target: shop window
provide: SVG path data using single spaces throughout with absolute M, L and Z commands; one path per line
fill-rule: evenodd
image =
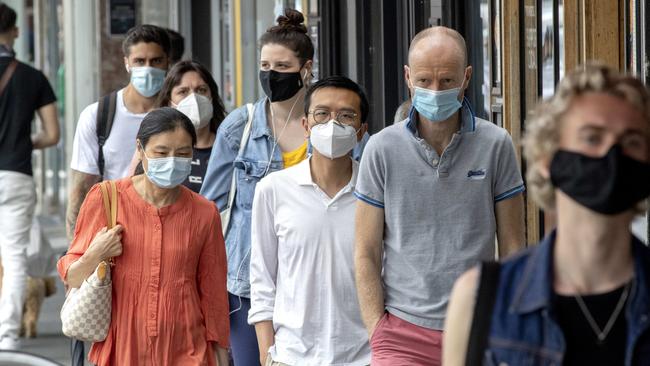
M 553 0 L 542 0 L 540 10 L 541 14 L 539 27 L 541 36 L 538 41 L 541 43 L 539 47 L 540 52 L 541 92 L 541 96 L 545 99 L 553 95 L 555 87 L 555 48 L 553 6 Z
M 563 78 L 565 70 L 565 49 L 564 26 L 564 0 L 558 0 L 557 15 L 557 21 L 558 37 L 557 35 L 558 44 L 559 68 L 558 79 L 560 80 Z

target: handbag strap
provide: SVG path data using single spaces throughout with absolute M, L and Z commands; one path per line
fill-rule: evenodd
M 18 62 L 14 59 L 12 59 L 6 68 L 0 79 L 0 94 L 1 96 L 4 91 L 4 90 L 8 84 L 18 64 Z
M 230 189 L 228 199 L 227 214 L 222 220 L 222 232 L 225 237 L 229 225 L 230 217 L 231 212 L 230 211 L 234 202 L 237 186 L 236 182 L 237 178 L 235 174 L 235 170 L 233 167 Z M 246 105 L 248 113 L 248 119 L 243 131 L 237 156 L 241 155 L 245 149 L 248 142 L 253 122 L 255 107 L 251 102 Z
M 116 224 L 117 214 L 117 191 L 116 186 L 114 181 L 103 181 L 100 185 L 107 221 L 107 228 L 109 229 L 113 228 Z M 109 199 L 109 188 L 111 192 Z
M 473 317 L 468 344 L 466 360 L 466 366 L 478 366 L 483 364 L 484 353 L 487 346 L 491 320 L 497 290 L 500 271 L 500 263 L 492 261 L 481 262 L 480 277 Z
M 102 181 L 100 184 L 105 212 L 107 220 L 107 228 L 110 229 L 116 226 L 117 222 L 117 191 L 115 181 Z M 112 257 L 106 261 L 102 261 L 97 268 L 97 275 L 102 282 L 106 276 L 108 266 L 114 264 Z M 110 190 L 110 198 L 109 195 L 109 188 Z

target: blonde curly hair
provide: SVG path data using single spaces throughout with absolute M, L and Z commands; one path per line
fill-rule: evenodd
M 555 191 L 550 179 L 541 173 L 539 165 L 549 161 L 558 149 L 560 129 L 564 116 L 570 108 L 575 98 L 585 93 L 593 92 L 606 93 L 623 99 L 641 112 L 650 126 L 650 95 L 644 84 L 632 76 L 623 74 L 607 66 L 598 64 L 590 64 L 579 68 L 568 74 L 560 81 L 554 95 L 540 104 L 526 124 L 526 133 L 523 140 L 524 154 L 528 168 L 526 176 L 529 192 L 536 203 L 546 210 L 553 210 L 555 206 Z

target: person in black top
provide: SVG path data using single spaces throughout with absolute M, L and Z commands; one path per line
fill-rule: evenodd
M 56 97 L 46 77 L 39 71 L 24 63 L 17 61 L 13 49 L 14 40 L 18 37 L 15 11 L 2 2 L 0 5 L 0 249 L 4 274 L 0 299 L 0 349 L 19 349 L 18 336 L 22 314 L 26 279 L 26 252 L 36 199 L 35 186 L 32 177 L 32 150 L 45 148 L 56 144 L 59 140 L 59 126 L 56 105 Z M 42 125 L 42 132 L 33 135 L 31 127 L 35 112 L 39 115 Z
M 650 365 L 650 249 L 632 234 L 630 225 L 636 215 L 645 211 L 645 203 L 650 194 L 650 94 L 642 81 L 603 65 L 590 64 L 572 71 L 560 82 L 553 97 L 544 101 L 527 122 L 524 144 L 529 194 L 542 208 L 557 217 L 557 227 L 538 244 L 500 263 L 496 275 L 491 264 L 485 264 L 462 275 L 455 284 L 450 301 L 445 329 L 443 363 L 449 366 L 470 364 L 549 365 Z M 494 284 L 491 297 L 481 296 Z
M 201 188 L 218 127 L 225 117 L 225 109 L 219 94 L 218 86 L 207 69 L 196 61 L 186 60 L 179 62 L 169 71 L 159 95 L 157 102 L 158 107 L 170 106 L 175 108 L 187 115 L 195 126 L 197 133 L 197 142 L 193 152 L 192 170 L 188 178 L 183 184 L 198 194 Z

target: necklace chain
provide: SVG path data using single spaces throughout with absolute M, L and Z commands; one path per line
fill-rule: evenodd
M 574 296 L 580 308 L 588 323 L 596 335 L 600 343 L 604 342 L 604 341 L 613 327 L 628 297 L 631 283 L 630 280 L 625 286 L 618 302 L 614 310 L 610 316 L 603 330 L 601 330 L 581 296 L 579 294 L 575 294 Z

